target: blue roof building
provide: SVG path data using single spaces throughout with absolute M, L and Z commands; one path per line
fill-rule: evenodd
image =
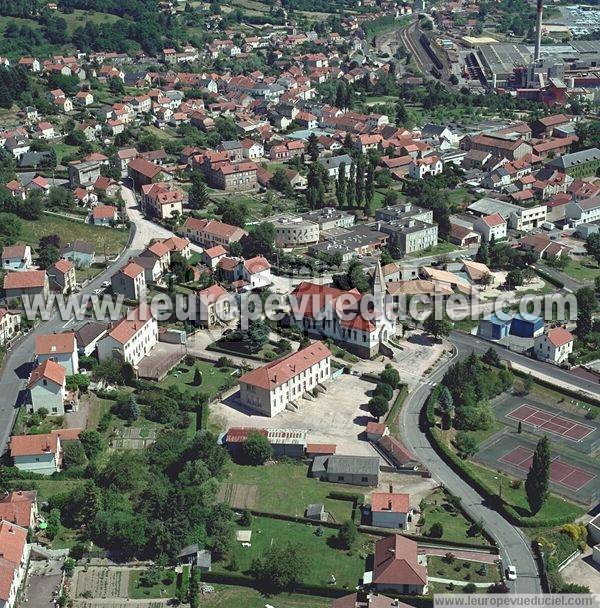
M 510 334 L 514 336 L 526 338 L 532 338 L 543 333 L 545 324 L 543 318 L 530 314 L 516 314 L 512 320 L 510 330 Z
M 500 319 L 496 314 L 492 314 L 485 317 L 480 321 L 478 329 L 478 335 L 484 339 L 493 340 L 500 340 L 508 336 L 510 331 L 512 319 Z

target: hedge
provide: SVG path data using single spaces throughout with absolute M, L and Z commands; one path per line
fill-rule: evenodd
M 534 519 L 520 516 L 514 507 L 504 501 L 484 483 L 474 471 L 444 442 L 440 431 L 435 425 L 435 407 L 433 399 L 428 399 L 426 409 L 426 418 L 428 422 L 426 433 L 431 444 L 440 457 L 464 479 L 480 494 L 504 517 L 511 523 L 516 526 L 532 528 L 541 527 L 552 527 L 571 522 L 573 517 L 566 516 L 542 519 L 538 518 Z
M 399 393 L 394 401 L 392 406 L 388 412 L 386 417 L 385 422 L 388 427 L 395 422 L 398 416 L 406 398 L 408 394 L 408 385 L 403 384 L 400 389 Z
M 538 276 L 556 287 L 560 289 L 564 288 L 564 283 L 550 274 L 544 270 L 536 266 L 534 269 Z

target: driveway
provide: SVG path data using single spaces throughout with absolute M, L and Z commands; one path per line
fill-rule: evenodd
M 575 559 L 562 570 L 561 574 L 566 583 L 584 584 L 589 587 L 591 593 L 596 594 L 600 594 L 600 566 L 592 560 L 592 550 L 590 547 L 587 551 Z

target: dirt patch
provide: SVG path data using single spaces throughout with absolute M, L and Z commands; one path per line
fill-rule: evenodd
M 111 569 L 99 567 L 88 567 L 88 570 L 76 568 L 73 584 L 74 598 L 92 598 L 96 599 L 109 598 L 128 598 L 129 573 L 127 569 Z
M 226 503 L 232 508 L 237 510 L 248 509 L 254 509 L 257 503 L 259 491 L 257 485 L 243 484 L 238 484 L 226 482 L 222 483 L 217 494 L 217 502 Z
M 143 449 L 155 442 L 157 433 L 155 429 L 141 429 L 132 427 L 128 428 L 127 427 L 117 429 L 116 436 L 111 441 L 110 447 L 114 449 L 134 449 L 138 450 Z

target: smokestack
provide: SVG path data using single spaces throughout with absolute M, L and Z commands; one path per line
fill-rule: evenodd
M 543 0 L 537 0 L 536 32 L 534 59 L 535 62 L 539 61 L 540 57 L 542 30 Z

